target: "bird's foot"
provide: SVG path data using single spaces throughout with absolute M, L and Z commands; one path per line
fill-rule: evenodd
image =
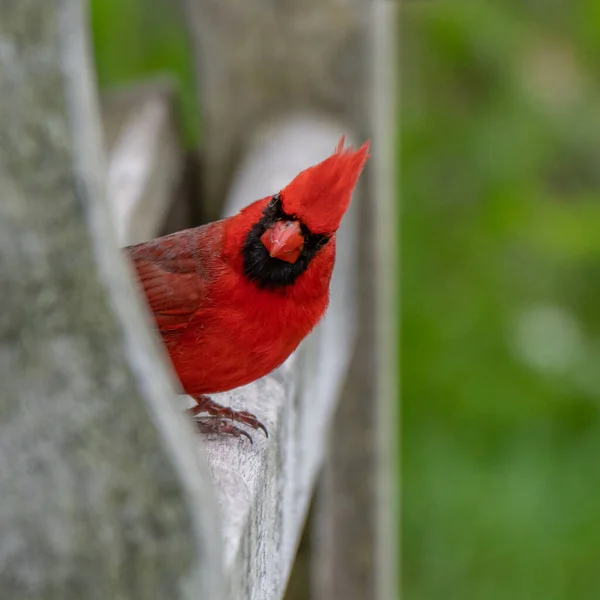
M 261 429 L 268 438 L 268 432 L 265 426 L 258 420 L 254 414 L 246 411 L 236 411 L 229 407 L 223 406 L 215 402 L 208 396 L 202 394 L 200 395 L 193 395 L 192 398 L 196 401 L 197 405 L 189 409 L 188 413 L 193 417 L 197 417 L 202 413 L 207 413 L 212 417 L 219 417 L 213 420 L 221 424 L 215 426 L 212 420 L 204 419 L 197 419 L 198 424 L 200 429 L 200 423 L 210 423 L 208 432 L 214 432 L 227 433 L 239 437 L 240 434 L 233 430 L 243 431 L 230 422 L 234 422 L 243 423 L 254 429 Z M 248 438 L 252 441 L 251 437 L 247 433 L 243 432 Z
M 204 434 L 222 434 L 231 435 L 238 438 L 244 436 L 249 440 L 252 445 L 253 442 L 252 437 L 244 430 L 234 425 L 229 421 L 216 417 L 209 417 L 200 418 L 196 420 L 196 424 L 199 431 Z

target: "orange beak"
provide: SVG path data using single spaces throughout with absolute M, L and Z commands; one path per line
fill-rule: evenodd
M 291 263 L 295 263 L 302 251 L 304 243 L 304 238 L 298 221 L 277 221 L 274 225 L 266 230 L 263 234 L 260 239 L 272 258 L 276 258 Z

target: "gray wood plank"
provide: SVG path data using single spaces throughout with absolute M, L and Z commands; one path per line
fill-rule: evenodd
M 399 48 L 398 29 L 400 14 L 399 3 L 392 0 L 378 0 L 372 4 L 371 53 L 372 66 L 371 105 L 370 115 L 373 130 L 374 154 L 370 192 L 375 218 L 376 305 L 375 310 L 376 352 L 377 444 L 376 541 L 376 599 L 381 600 L 396 600 L 400 598 L 400 360 L 399 352 L 400 314 L 400 194 L 398 171 L 399 167 L 399 66 L 398 62 Z
M 103 99 L 103 126 L 107 142 L 108 155 L 107 176 L 107 193 L 115 218 L 118 237 L 125 246 L 145 241 L 157 235 L 174 203 L 182 201 L 178 196 L 182 180 L 185 158 L 176 122 L 174 104 L 174 87 L 168 79 L 160 79 L 130 86 L 106 94 Z
M 247 156 L 257 133 L 302 113 L 319 114 L 339 124 L 361 141 L 369 136 L 370 70 L 370 49 L 371 3 L 364 0 L 291 0 L 287 2 L 224 0 L 216 4 L 210 0 L 184 0 L 197 56 L 199 92 L 203 121 L 204 192 L 213 218 L 219 213 L 221 202 L 239 165 L 240 157 Z M 342 393 L 342 406 L 337 418 L 346 422 L 348 434 L 340 424 L 333 444 L 330 464 L 338 466 L 335 453 L 338 442 L 348 450 L 339 465 L 340 478 L 330 498 L 343 503 L 323 502 L 320 506 L 322 531 L 328 531 L 336 538 L 328 548 L 341 549 L 336 559 L 327 557 L 327 545 L 322 545 L 312 566 L 321 574 L 315 577 L 314 593 L 320 598 L 345 598 L 344 594 L 326 592 L 351 588 L 356 597 L 373 598 L 378 572 L 377 480 L 379 454 L 376 445 L 378 423 L 375 412 L 368 412 L 368 406 L 377 394 L 377 370 L 375 365 L 374 300 L 369 297 L 376 283 L 370 241 L 376 233 L 369 221 L 369 208 L 365 202 L 356 218 L 361 219 L 360 254 L 358 242 L 337 255 L 348 259 L 348 265 L 339 271 L 346 273 L 349 287 L 343 299 L 331 307 L 330 315 L 343 314 L 344 302 L 356 298 L 360 304 L 359 318 L 344 321 L 348 326 L 356 324 L 360 335 L 360 353 L 353 361 L 351 381 Z M 312 398 L 313 411 L 303 413 L 304 426 L 331 421 L 315 413 L 315 405 L 328 394 L 319 387 L 325 379 L 321 370 L 332 370 L 326 360 L 336 361 L 341 354 L 327 350 L 312 338 L 299 355 L 301 390 Z M 294 144 L 281 149 L 281 160 L 297 151 Z M 269 178 L 272 172 L 256 165 L 255 176 Z M 358 275 L 361 287 L 360 293 L 352 291 L 352 277 Z M 345 567 L 339 558 L 344 552 L 353 558 Z M 334 527 L 324 528 L 330 517 L 336 519 Z M 338 587 L 329 587 L 324 582 L 336 580 Z M 336 380 L 336 394 L 340 393 L 341 380 Z M 321 438 L 315 436 L 321 458 Z M 305 355 L 307 361 L 317 356 L 316 362 L 301 363 Z M 356 546 L 341 550 L 351 540 Z M 313 545 L 319 546 L 321 538 L 315 538 Z M 343 526 L 354 534 L 344 535 Z M 359 517 L 363 523 L 348 522 Z M 356 507 L 349 511 L 340 509 L 347 506 Z M 350 494 L 342 499 L 344 488 Z
M 361 134 L 366 126 L 366 100 L 363 76 L 365 68 L 364 33 L 368 3 L 364 0 L 289 0 L 285 2 L 234 0 L 181 0 L 185 7 L 196 57 L 199 106 L 202 114 L 202 136 L 204 201 L 208 204 L 210 219 L 217 218 L 239 160 L 246 153 L 251 139 L 269 120 L 297 111 L 321 112 Z
M 364 179 L 360 219 L 359 290 L 359 336 L 356 353 L 333 427 L 328 454 L 315 502 L 313 534 L 314 599 L 321 600 L 340 598 L 347 600 L 395 600 L 398 596 L 397 582 L 399 565 L 398 550 L 397 454 L 398 404 L 397 307 L 394 302 L 397 283 L 396 258 L 398 252 L 395 183 L 396 113 L 396 48 L 395 25 L 398 19 L 397 2 L 377 0 L 370 4 L 369 27 L 370 74 L 369 78 L 372 157 Z
M 224 565 L 229 584 L 229 599 L 272 600 L 282 598 L 293 563 L 317 476 L 324 458 L 331 421 L 345 378 L 354 345 L 355 332 L 354 277 L 351 252 L 356 242 L 357 214 L 352 205 L 338 234 L 336 266 L 332 280 L 330 310 L 323 321 L 282 368 L 270 376 L 222 397 L 223 403 L 250 410 L 264 419 L 270 433 L 268 442 L 256 434 L 254 446 L 229 440 L 208 440 L 206 447 L 210 465 L 217 485 L 217 495 L 224 518 Z M 258 132 L 233 182 L 225 207 L 225 214 L 232 214 L 252 200 L 277 192 L 301 170 L 331 155 L 344 129 L 324 118 L 296 115 Z
M 279 598 L 283 592 L 317 472 L 324 455 L 329 426 L 338 396 L 343 396 L 317 506 L 314 567 L 314 597 L 380 597 L 393 559 L 385 555 L 392 545 L 381 541 L 384 534 L 380 512 L 386 510 L 389 493 L 380 491 L 384 463 L 391 453 L 384 448 L 378 377 L 376 319 L 379 301 L 372 297 L 378 287 L 376 249 L 369 243 L 377 238 L 372 205 L 364 201 L 359 209 L 362 229 L 360 260 L 356 254 L 357 242 L 338 255 L 349 262 L 337 270 L 337 281 L 344 281 L 344 293 L 335 292 L 328 320 L 305 344 L 296 357 L 278 373 L 220 399 L 259 414 L 273 432 L 273 440 L 266 442 L 257 435 L 252 449 L 232 440 L 208 440 L 206 445 L 223 516 L 224 560 L 231 598 Z M 303 136 L 279 147 L 276 158 L 268 149 L 273 140 L 288 139 L 282 132 L 290 123 L 301 122 L 301 112 L 343 124 L 362 141 L 368 128 L 370 49 L 371 3 L 356 1 L 249 3 L 230 0 L 216 4 L 207 0 L 185 1 L 199 66 L 200 99 L 204 117 L 202 154 L 204 194 L 210 219 L 220 216 L 224 197 L 229 199 L 228 208 L 244 204 L 279 187 L 299 170 L 293 159 L 296 149 L 302 157 L 311 146 Z M 341 388 L 350 355 L 340 351 L 357 322 L 360 334 L 360 352 L 355 356 L 348 386 Z M 350 301 L 354 297 L 360 302 L 360 320 L 355 319 Z M 351 291 L 357 263 L 361 293 Z M 271 187 L 259 193 L 261 183 Z
M 244 440 L 204 438 L 196 443 L 206 449 L 222 517 L 223 559 L 229 599 L 274 600 L 282 597 L 292 565 L 316 478 L 324 457 L 330 423 L 346 374 L 355 338 L 354 276 L 351 249 L 355 243 L 357 223 L 356 209 L 350 208 L 338 236 L 338 256 L 333 278 L 330 310 L 322 323 L 288 362 L 275 373 L 243 388 L 214 397 L 216 401 L 254 412 L 264 421 L 270 432 L 268 441 L 256 432 L 252 447 Z M 299 115 L 258 132 L 234 180 L 225 204 L 224 214 L 232 214 L 253 200 L 278 191 L 300 171 L 330 155 L 345 130 L 325 119 Z M 144 210 L 145 195 L 134 198 Z M 181 408 L 189 404 L 189 399 L 182 395 Z M 122 235 L 127 238 L 127 231 L 122 228 Z
M 104 169 L 86 27 L 85 3 L 79 0 L 17 0 L 0 3 L 0 267 L 3 304 L 0 316 L 0 585 L 3 599 L 39 598 L 45 600 L 72 598 L 96 599 L 221 598 L 219 550 L 211 491 L 188 426 L 172 404 L 169 375 L 161 366 L 161 353 L 149 328 L 114 239 L 104 197 Z

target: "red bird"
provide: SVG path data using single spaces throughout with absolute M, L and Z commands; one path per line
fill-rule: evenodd
M 345 147 L 343 137 L 333 155 L 300 173 L 280 193 L 254 202 L 234 216 L 196 228 L 186 230 L 126 248 L 132 260 L 159 330 L 183 389 L 198 404 L 189 411 L 194 417 L 206 412 L 210 417 L 197 419 L 200 431 L 250 436 L 231 422 L 242 422 L 254 428 L 266 429 L 254 415 L 219 405 L 206 395 L 239 387 L 268 374 L 284 362 L 325 313 L 329 298 L 329 285 L 335 258 L 335 233 L 349 204 L 352 192 L 368 157 L 368 142 L 356 151 Z

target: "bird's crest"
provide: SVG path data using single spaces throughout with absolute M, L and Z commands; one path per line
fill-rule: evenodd
M 339 227 L 342 218 L 349 204 L 352 193 L 368 157 L 369 142 L 365 142 L 356 152 L 350 147 L 344 148 L 345 137 L 342 137 L 332 155 L 320 163 L 301 172 L 280 192 L 284 210 L 288 215 L 297 217 L 315 234 L 333 234 Z

